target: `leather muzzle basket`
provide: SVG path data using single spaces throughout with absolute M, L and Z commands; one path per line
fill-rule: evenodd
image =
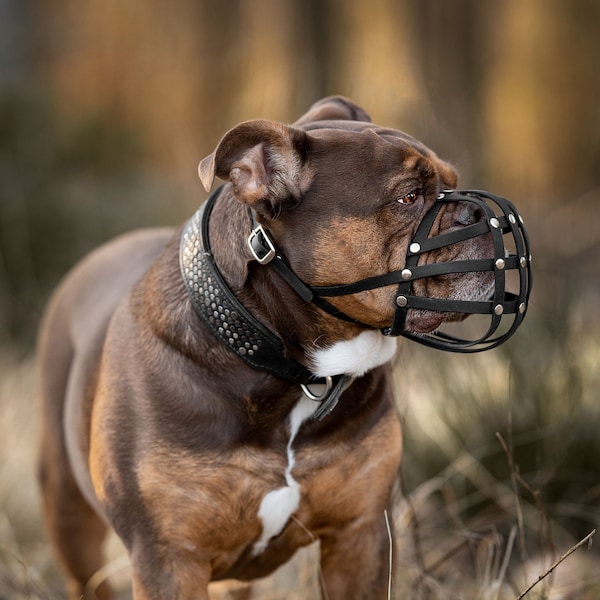
M 533 281 L 529 240 L 523 221 L 513 204 L 506 199 L 486 191 L 472 190 L 448 190 L 439 194 L 436 200 L 419 225 L 409 245 L 404 268 L 351 283 L 327 286 L 310 286 L 298 277 L 262 226 L 258 224 L 254 213 L 254 227 L 247 241 L 258 263 L 272 267 L 304 300 L 341 319 L 364 325 L 335 307 L 328 299 L 392 285 L 398 285 L 395 297 L 394 316 L 392 324 L 382 330 L 382 334 L 394 336 L 401 335 L 424 345 L 441 350 L 466 353 L 478 352 L 496 347 L 511 337 L 522 322 L 527 311 Z M 487 300 L 465 300 L 418 296 L 413 293 L 414 280 L 447 275 L 492 272 L 494 281 L 493 292 Z M 410 309 L 471 315 L 487 315 L 490 321 L 483 334 L 465 338 L 438 331 L 430 333 L 414 333 L 405 328 L 406 314 Z M 491 235 L 493 242 L 493 257 L 477 259 L 447 261 L 419 265 L 419 258 L 425 253 L 475 238 L 483 235 Z M 429 236 L 441 207 L 449 203 L 474 203 L 484 217 L 476 222 L 446 233 Z M 507 290 L 507 274 L 516 274 L 518 291 L 514 292 Z
M 514 205 L 505 199 L 485 191 L 470 190 L 443 192 L 422 221 L 409 247 L 404 274 L 407 278 L 398 287 L 396 317 L 389 333 L 393 335 L 404 319 L 409 308 L 458 313 L 489 315 L 489 325 L 483 334 L 473 339 L 465 339 L 438 331 L 430 334 L 415 334 L 408 332 L 400 332 L 404 336 L 431 347 L 448 351 L 472 353 L 494 348 L 510 338 L 522 322 L 527 311 L 532 284 L 531 258 L 528 234 Z M 463 273 L 467 272 L 492 272 L 494 277 L 494 291 L 490 298 L 482 301 L 427 298 L 411 295 L 412 283 L 415 279 L 453 273 Z M 419 256 L 425 252 L 488 233 L 492 235 L 494 258 L 442 262 L 417 266 Z M 430 230 L 441 207 L 447 202 L 463 202 L 476 204 L 485 214 L 485 218 L 474 224 L 449 233 L 428 237 Z M 518 291 L 512 292 L 507 290 L 507 279 L 514 273 L 513 279 L 518 279 Z

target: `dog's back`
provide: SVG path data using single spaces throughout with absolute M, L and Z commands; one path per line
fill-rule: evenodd
M 102 566 L 102 557 L 95 550 L 94 538 L 101 542 L 106 528 L 96 515 L 98 511 L 87 468 L 89 440 L 68 435 L 69 431 L 86 432 L 90 427 L 65 427 L 66 420 L 84 422 L 90 418 L 94 376 L 98 369 L 105 336 L 112 314 L 161 251 L 174 232 L 169 229 L 142 230 L 119 237 L 91 253 L 71 270 L 53 296 L 42 321 L 38 345 L 38 383 L 44 424 L 40 450 L 39 475 L 43 492 L 45 513 L 50 526 L 49 530 L 65 564 L 75 566 L 86 581 Z M 93 542 L 80 545 L 76 541 L 84 538 Z M 61 510 L 57 510 L 53 503 L 61 504 Z M 81 552 L 81 547 L 90 548 L 88 552 Z M 102 598 L 102 589 L 97 592 Z

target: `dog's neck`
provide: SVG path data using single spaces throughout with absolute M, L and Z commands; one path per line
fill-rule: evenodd
M 304 301 L 272 270 L 258 264 L 254 259 L 247 245 L 247 238 L 253 225 L 248 207 L 236 201 L 228 190 L 223 190 L 210 216 L 209 231 L 211 247 L 216 264 L 221 274 L 242 305 L 254 316 L 280 337 L 284 345 L 286 355 L 300 362 L 316 375 L 322 377 L 344 374 L 358 376 L 390 360 L 396 348 L 395 338 L 386 338 L 377 330 L 368 330 L 350 323 L 346 323 L 323 312 L 313 305 Z
M 350 339 L 361 333 L 362 329 L 351 324 L 341 323 L 300 298 L 278 274 L 254 261 L 246 240 L 252 228 L 252 221 L 248 207 L 235 200 L 228 189 L 224 189 L 216 202 L 210 218 L 209 233 L 215 262 L 220 272 L 244 307 L 281 338 L 288 354 L 306 365 L 307 360 L 306 351 L 311 348 L 329 346 L 338 341 Z

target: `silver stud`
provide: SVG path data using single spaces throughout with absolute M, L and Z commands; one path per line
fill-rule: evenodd
M 494 307 L 494 313 L 499 316 L 503 314 L 504 310 L 503 306 L 500 304 L 499 304 Z
M 401 271 L 401 275 L 402 279 L 407 280 L 409 280 L 412 276 L 412 271 L 409 269 L 406 268 Z
M 445 192 L 444 194 L 443 192 L 438 194 L 437 199 L 440 200 L 444 198 L 445 196 Z
M 406 297 L 401 295 L 396 298 L 396 302 L 397 306 L 402 307 L 408 306 L 407 305 L 408 301 Z
M 520 303 L 518 307 L 518 310 L 520 314 L 523 314 L 525 311 L 526 307 L 525 303 Z
M 489 223 L 492 228 L 496 228 L 496 229 L 500 227 L 500 224 L 497 218 L 494 217 L 490 219 Z
M 421 247 L 419 243 L 414 242 L 413 244 L 412 242 L 409 248 L 409 249 L 411 253 L 415 254 L 419 252 L 420 252 Z
M 527 264 L 527 260 L 525 256 L 521 256 L 519 260 L 520 266 L 524 268 Z
M 505 263 L 504 259 L 500 258 L 499 258 L 495 261 L 495 265 L 497 269 L 502 270 L 505 268 Z
M 511 212 L 508 217 L 510 223 L 514 225 L 516 223 L 516 219 L 514 215 Z

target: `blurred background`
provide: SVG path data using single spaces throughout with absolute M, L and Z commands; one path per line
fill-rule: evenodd
M 369 112 L 375 122 L 410 132 L 459 169 L 462 187 L 480 187 L 508 197 L 519 206 L 532 238 L 536 287 L 524 327 L 503 347 L 479 356 L 457 356 L 425 349 L 405 340 L 396 361 L 397 398 L 405 423 L 405 459 L 396 509 L 397 598 L 513 598 L 570 547 L 600 524 L 600 220 L 600 2 L 596 0 L 176 0 L 101 0 L 0 0 L 0 598 L 62 598 L 61 585 L 42 530 L 34 474 L 36 422 L 35 395 L 35 332 L 45 301 L 64 273 L 86 252 L 121 232 L 143 226 L 176 225 L 191 214 L 206 195 L 195 174 L 198 161 L 211 152 L 223 133 L 240 121 L 257 117 L 292 122 L 322 95 L 348 95 Z M 527 596 L 538 598 L 600 598 L 600 552 L 584 546 Z M 316 566 L 307 565 L 266 585 L 260 598 L 310 598 Z M 127 572 L 117 559 L 115 571 Z

